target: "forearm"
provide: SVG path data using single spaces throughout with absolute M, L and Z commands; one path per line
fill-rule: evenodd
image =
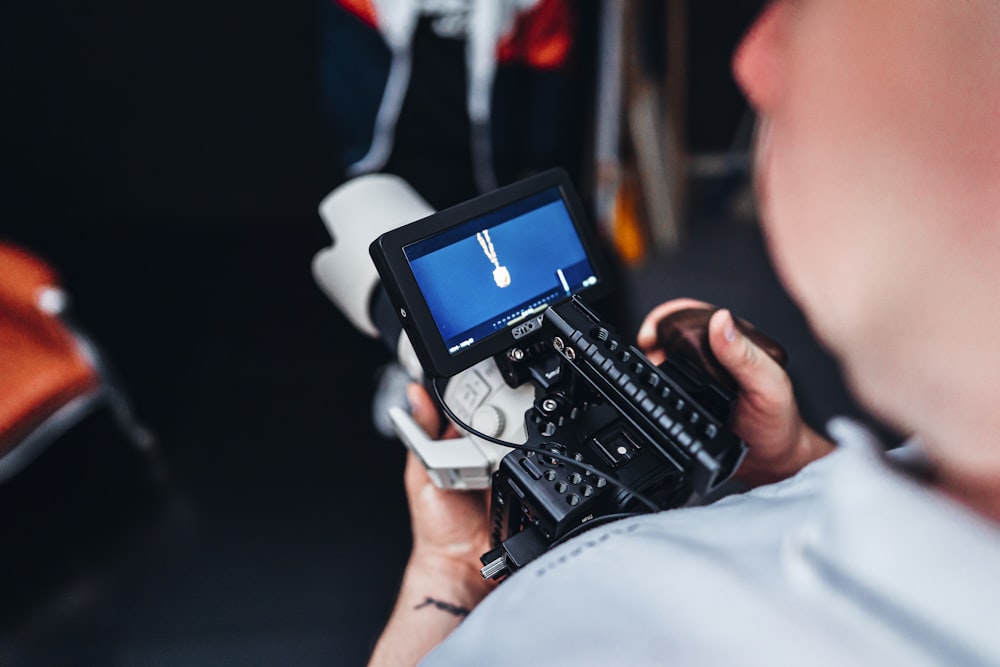
M 481 578 L 475 564 L 423 556 L 415 554 L 406 568 L 399 596 L 389 621 L 377 643 L 369 663 L 370 667 L 409 665 L 415 664 L 454 630 L 469 612 L 484 598 L 491 587 Z
M 753 486 L 775 483 L 793 476 L 810 463 L 823 457 L 835 450 L 836 446 L 833 442 L 822 436 L 804 423 L 800 423 L 798 433 L 795 439 L 796 444 L 791 451 L 778 458 L 771 460 L 749 455 L 737 474 L 739 479 Z

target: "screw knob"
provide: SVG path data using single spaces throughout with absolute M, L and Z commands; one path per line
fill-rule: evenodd
M 506 421 L 503 412 L 495 406 L 491 405 L 483 405 L 473 415 L 471 421 L 471 426 L 481 432 L 492 437 L 498 437 L 503 433 Z

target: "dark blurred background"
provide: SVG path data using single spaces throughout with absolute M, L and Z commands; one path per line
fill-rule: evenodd
M 70 431 L 20 475 L 0 488 L 0 665 L 306 665 L 363 663 L 390 610 L 410 541 L 401 481 L 403 447 L 374 433 L 369 414 L 376 369 L 390 359 L 380 344 L 357 333 L 317 288 L 309 271 L 312 256 L 331 241 L 315 210 L 320 199 L 344 179 L 338 153 L 346 141 L 329 115 L 322 64 L 330 54 L 330 4 L 207 1 L 155 4 L 58 0 L 53 3 L 5 3 L 0 13 L 3 90 L 0 237 L 32 249 L 58 269 L 73 300 L 76 318 L 102 346 L 116 366 L 139 416 L 158 436 L 169 476 L 159 480 L 100 412 Z M 680 294 L 726 303 L 782 339 L 791 352 L 793 374 L 806 380 L 803 409 L 816 420 L 853 408 L 832 366 L 773 277 L 755 224 L 734 214 L 726 202 L 746 184 L 730 174 L 692 194 L 685 245 L 622 271 L 628 328 L 653 304 Z M 729 152 L 747 116 L 728 70 L 732 49 L 760 3 L 701 0 L 689 3 L 687 123 L 684 140 L 691 154 Z M 562 164 L 585 186 L 593 108 L 598 2 L 580 1 L 573 67 L 561 85 L 578 112 L 562 125 L 570 140 L 521 170 Z M 439 157 L 448 167 L 433 173 L 399 151 L 390 166 L 415 182 L 435 207 L 470 197 L 467 163 L 442 148 Z M 447 143 L 420 121 L 407 121 L 411 139 Z M 497 80 L 498 90 L 518 91 L 520 74 Z M 343 62 L 344 72 L 362 72 L 363 62 Z M 461 84 L 462 68 L 441 75 Z M 418 47 L 441 55 L 442 44 Z

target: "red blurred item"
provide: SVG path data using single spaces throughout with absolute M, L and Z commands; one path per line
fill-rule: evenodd
M 567 62 L 572 45 L 573 33 L 573 21 L 570 4 L 565 0 L 540 0 L 518 15 L 514 27 L 497 43 L 497 60 L 502 63 L 517 62 L 542 70 L 563 67 Z M 378 12 L 373 0 L 335 0 L 344 8 L 372 28 L 379 28 Z

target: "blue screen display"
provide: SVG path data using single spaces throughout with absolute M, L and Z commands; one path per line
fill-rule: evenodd
M 598 282 L 557 186 L 405 247 L 404 252 L 446 347 L 452 355 L 497 332 L 533 316 L 549 304 Z

